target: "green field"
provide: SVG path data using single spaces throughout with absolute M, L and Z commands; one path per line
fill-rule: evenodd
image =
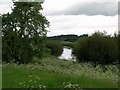
M 61 43 L 64 47 L 65 46 L 73 48 L 75 43 L 75 42 L 63 41 L 61 41 Z
M 36 63 L 26 64 L 16 65 L 18 64 L 10 63 L 4 64 L 2 69 L 3 79 L 2 87 L 5 88 L 116 88 L 118 87 L 117 80 L 117 70 L 116 66 L 111 65 L 107 66 L 108 70 L 103 72 L 100 66 L 94 67 L 89 63 L 79 63 L 71 61 L 60 60 L 54 57 L 49 57 L 51 58 L 45 58 L 41 60 L 40 60 L 37 58 L 33 59 L 37 62 Z

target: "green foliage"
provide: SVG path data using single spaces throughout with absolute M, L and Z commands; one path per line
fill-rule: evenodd
M 37 2 L 14 2 L 14 9 L 13 7 L 12 12 L 13 13 L 9 14 L 10 13 L 2 15 L 3 17 L 2 21 L 3 21 L 2 29 L 3 35 L 3 61 L 9 62 L 14 61 L 14 62 L 27 63 L 31 61 L 32 61 L 33 57 L 36 56 L 42 58 L 40 57 L 44 57 L 43 56 L 45 45 L 46 34 L 47 32 L 45 28 L 49 26 L 49 22 L 46 19 L 39 11 L 43 9 L 42 8 L 41 3 Z
M 80 88 L 78 89 L 83 88 L 117 88 L 117 84 L 112 82 L 110 82 L 106 80 L 102 80 L 91 78 L 86 77 L 82 75 L 80 76 L 76 76 L 66 75 L 59 73 L 53 73 L 38 71 L 40 72 L 34 71 L 29 69 L 29 70 L 17 68 L 18 67 L 11 68 L 13 67 L 7 68 L 9 67 L 5 67 L 2 69 L 6 72 L 3 73 L 3 84 L 2 82 L 3 88 L 32 88 L 30 89 L 35 88 L 45 89 L 48 88 Z M 19 75 L 18 73 L 19 71 Z M 13 79 L 14 78 L 16 79 Z
M 61 42 L 63 46 L 65 46 L 73 48 L 74 46 L 74 42 L 62 41 Z
M 48 57 L 52 55 L 51 53 L 51 49 L 46 47 L 44 49 L 43 57 Z
M 19 64 L 11 63 L 4 64 L 2 65 L 3 71 L 3 88 L 17 88 L 15 87 L 22 88 L 26 88 L 32 86 L 34 86 L 34 88 L 38 88 L 38 86 L 45 86 L 48 88 L 65 88 L 69 87 L 73 88 L 75 84 L 79 84 L 79 87 L 82 88 L 110 88 L 117 87 L 118 85 L 118 79 L 119 67 L 118 69 L 117 65 L 105 65 L 106 69 L 105 72 L 101 65 L 97 65 L 95 68 L 91 63 L 79 63 L 71 61 L 63 60 L 61 60 L 55 57 L 48 57 L 46 58 L 41 59 L 35 58 L 39 62 L 34 63 L 24 64 L 17 65 Z M 77 86 L 76 88 L 78 88 Z
M 74 44 L 79 38 L 88 37 L 88 34 L 84 34 L 79 36 L 77 35 L 72 34 L 74 35 L 70 34 L 67 34 L 69 35 L 61 35 L 57 36 L 47 37 L 49 41 L 50 40 L 60 40 L 63 46 L 67 46 L 73 48 L 74 46 Z
M 92 36 L 88 37 L 82 38 L 78 40 L 76 45 L 74 49 L 73 48 L 73 53 L 76 55 L 78 60 L 81 61 L 90 61 L 95 63 L 104 64 L 109 64 L 114 62 L 118 60 L 118 47 L 116 42 L 114 38 L 106 35 L 105 33 L 97 32 L 95 32 Z
M 49 40 L 60 40 L 65 41 L 74 42 L 78 40 L 78 35 L 58 35 L 60 36 L 56 36 L 48 37 Z
M 72 53 L 76 55 L 78 55 L 76 54 L 80 51 L 78 51 L 79 47 L 83 45 L 84 44 L 85 46 L 86 41 L 87 43 L 88 37 L 84 37 L 82 38 L 78 38 L 80 39 L 76 42 L 75 43 Z
M 33 52 L 32 48 L 30 46 L 29 41 L 31 41 L 24 38 L 20 38 L 19 36 L 16 35 L 18 34 L 12 31 L 7 31 L 9 32 L 6 32 L 4 37 L 3 38 L 3 54 L 2 52 L 3 56 L 2 59 L 4 60 L 2 61 L 11 62 L 15 62 L 26 63 L 30 62 L 31 59 L 33 55 L 32 51 Z
M 63 51 L 63 47 L 61 43 L 59 42 L 61 41 L 49 40 L 48 40 L 46 44 L 46 47 L 50 49 L 51 49 L 51 54 L 55 56 L 60 56 L 61 55 Z

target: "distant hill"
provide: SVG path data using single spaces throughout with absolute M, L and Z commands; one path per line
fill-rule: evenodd
M 67 35 L 62 35 L 56 36 L 48 37 L 48 40 L 59 40 L 66 41 L 73 42 L 77 41 L 80 37 L 88 36 L 88 34 L 85 34 L 78 36 L 79 35 L 69 34 Z

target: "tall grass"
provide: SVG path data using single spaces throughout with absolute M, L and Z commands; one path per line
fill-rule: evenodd
M 61 41 L 61 43 L 63 46 L 67 46 L 73 48 L 74 46 L 74 44 L 75 42 L 63 41 Z
M 8 64 L 4 64 L 3 67 L 14 67 L 30 70 L 39 71 L 43 71 L 51 73 L 61 73 L 65 75 L 75 76 L 79 76 L 83 75 L 88 77 L 98 79 L 111 81 L 115 83 L 119 82 L 118 81 L 118 74 L 119 70 L 117 66 L 118 65 L 108 65 L 104 66 L 104 69 L 102 66 L 98 65 L 95 67 L 90 63 L 79 63 L 72 61 L 61 60 L 57 58 L 53 57 L 48 58 L 50 57 L 39 60 L 38 58 L 34 58 L 34 59 L 36 63 L 32 64 L 33 63 L 25 64 L 19 64 L 21 65 L 6 63 Z
M 92 78 L 89 77 L 89 78 L 83 75 L 79 76 L 66 75 L 58 73 L 51 72 L 53 73 L 47 72 L 39 71 L 28 69 L 18 68 L 20 67 L 15 66 L 13 67 L 3 67 L 3 88 L 116 88 L 117 86 L 118 85 L 114 83 L 106 80 L 100 80 Z

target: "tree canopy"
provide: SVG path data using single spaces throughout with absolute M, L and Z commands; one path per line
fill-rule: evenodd
M 3 42 L 3 60 L 6 61 L 13 61 L 24 62 L 28 62 L 33 59 L 31 58 L 34 56 L 42 57 L 42 52 L 44 51 L 43 49 L 45 45 L 44 44 L 44 39 L 45 41 L 47 31 L 46 28 L 49 27 L 49 23 L 47 19 L 42 15 L 43 14 L 39 11 L 43 9 L 41 5 L 43 3 L 37 2 L 14 2 L 14 8 L 12 9 L 12 13 L 9 13 L 2 15 L 3 19 L 2 18 L 3 24 L 2 22 Z

